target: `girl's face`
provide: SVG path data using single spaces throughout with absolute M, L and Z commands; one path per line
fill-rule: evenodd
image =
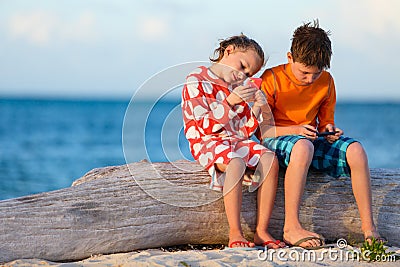
M 232 84 L 239 83 L 243 81 L 248 77 L 250 77 L 257 73 L 261 68 L 263 63 L 261 59 L 258 55 L 253 49 L 249 49 L 245 51 L 235 48 L 231 45 L 226 48 L 223 58 L 217 63 L 219 63 L 229 67 L 223 67 L 220 76 L 226 83 Z

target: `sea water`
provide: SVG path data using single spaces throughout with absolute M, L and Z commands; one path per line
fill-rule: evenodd
M 179 99 L 153 103 L 136 101 L 133 106 L 128 101 L 79 100 L 24 99 L 0 99 L 0 200 L 69 187 L 72 182 L 94 168 L 117 165 L 148 159 L 152 162 L 173 161 L 181 159 L 193 160 L 183 133 Z M 336 114 L 336 123 L 347 135 L 357 139 L 363 144 L 368 154 L 371 168 L 400 168 L 400 103 L 353 103 L 337 103 Z

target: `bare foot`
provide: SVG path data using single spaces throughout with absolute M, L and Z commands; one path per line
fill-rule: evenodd
M 382 238 L 376 229 L 375 228 L 371 230 L 364 231 L 364 239 L 370 243 L 372 242 L 372 238 L 375 238 L 377 241 L 386 242 L 386 239 Z
M 310 247 L 315 247 L 323 245 L 319 239 L 316 239 L 319 238 L 321 237 L 316 233 L 308 231 L 302 228 L 297 228 L 299 229 L 288 229 L 290 230 L 285 229 L 283 236 L 283 240 L 289 245 L 290 244 L 294 244 L 300 240 L 307 237 L 315 237 L 317 238 L 315 239 L 312 239 L 299 244 L 297 245 L 305 248 Z
M 229 242 L 229 246 L 230 248 L 241 247 L 255 247 L 255 244 L 246 240 L 242 235 L 236 234 L 238 235 L 230 235 Z
M 283 242 L 275 239 L 266 231 L 256 231 L 255 235 L 254 236 L 254 243 L 261 246 L 267 246 L 267 248 L 274 249 L 282 248 L 286 247 L 286 244 Z

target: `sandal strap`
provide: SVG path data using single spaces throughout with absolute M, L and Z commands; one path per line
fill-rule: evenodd
M 230 246 L 228 247 L 232 248 L 234 246 L 232 245 L 241 244 L 246 244 L 249 248 L 250 242 L 248 241 L 234 241 L 228 245 Z
M 310 236 L 308 237 L 306 237 L 299 240 L 295 243 L 294 242 L 293 246 L 298 246 L 304 242 L 311 240 L 318 240 L 320 241 L 320 245 L 324 245 L 325 244 L 324 239 L 320 238 L 321 237 Z

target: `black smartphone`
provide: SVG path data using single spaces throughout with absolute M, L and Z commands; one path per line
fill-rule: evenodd
M 319 132 L 318 131 L 317 136 L 321 137 L 330 135 L 334 135 L 339 132 Z

